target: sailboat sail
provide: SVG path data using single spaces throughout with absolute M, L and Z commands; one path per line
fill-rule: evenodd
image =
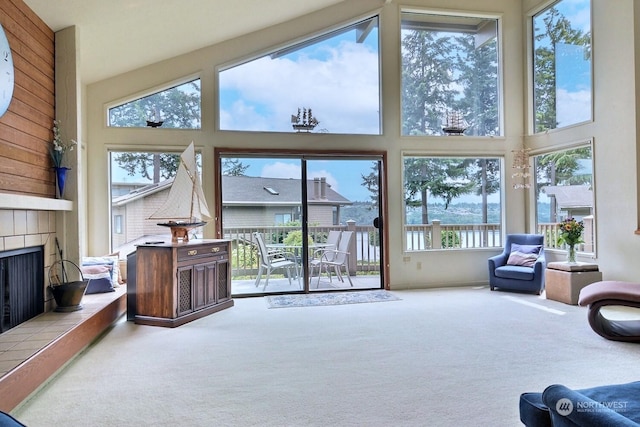
M 192 142 L 180 156 L 180 163 L 166 201 L 149 219 L 169 220 L 177 222 L 193 223 L 212 220 L 205 198 L 196 165 L 194 143 Z

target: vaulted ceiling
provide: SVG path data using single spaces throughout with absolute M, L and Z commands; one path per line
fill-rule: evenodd
M 54 32 L 75 25 L 79 35 L 81 81 L 87 84 L 156 62 L 286 21 L 346 0 L 117 0 L 23 0 Z

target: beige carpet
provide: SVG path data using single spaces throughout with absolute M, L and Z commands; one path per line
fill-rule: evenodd
M 486 288 L 458 288 L 394 292 L 401 300 L 383 304 L 354 304 L 269 310 L 262 298 L 237 299 L 234 307 L 174 329 L 136 325 L 123 320 L 73 362 L 35 396 L 12 413 L 29 427 L 54 426 L 435 426 L 518 426 L 518 394 L 540 390 L 551 383 L 562 383 L 573 388 L 636 380 L 640 345 L 608 341 L 593 333 L 586 322 L 586 310 L 535 296 L 490 291 Z

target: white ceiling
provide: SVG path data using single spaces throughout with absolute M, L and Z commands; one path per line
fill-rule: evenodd
M 345 0 L 54 0 L 23 0 L 54 32 L 76 24 L 79 36 L 81 81 L 88 84 L 152 63 L 280 23 Z

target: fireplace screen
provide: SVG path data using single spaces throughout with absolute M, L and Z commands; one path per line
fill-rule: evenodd
M 44 312 L 44 267 L 43 246 L 0 252 L 0 301 L 2 309 L 2 316 L 0 320 L 0 333 L 12 328 Z

